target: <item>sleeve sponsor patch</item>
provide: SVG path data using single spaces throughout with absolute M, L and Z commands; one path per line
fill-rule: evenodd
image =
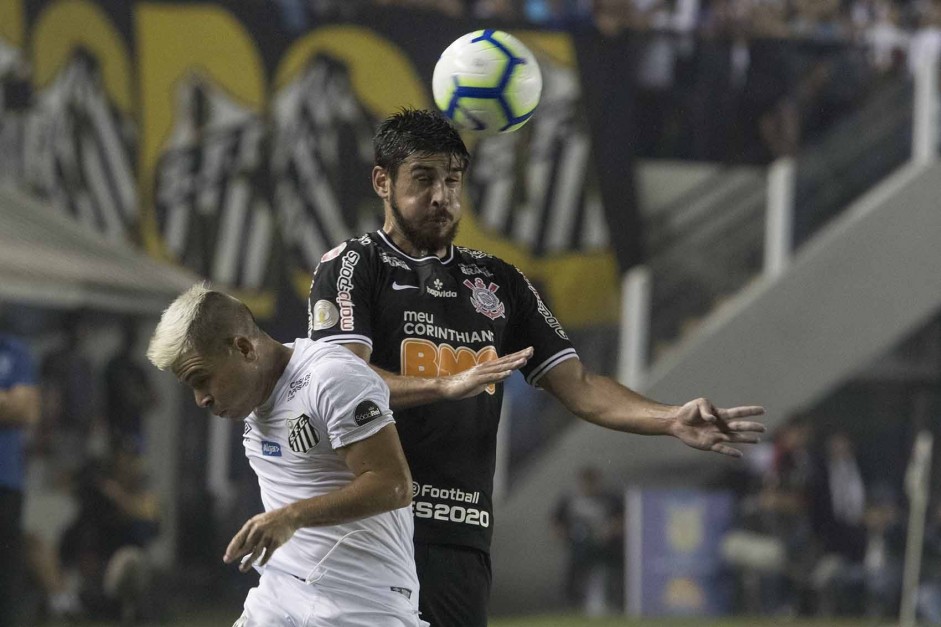
M 321 263 L 327 262 L 337 257 L 346 248 L 347 244 L 345 241 L 323 255 L 321 258 Z
M 326 329 L 333 327 L 339 322 L 339 312 L 335 304 L 327 300 L 318 300 L 313 306 L 311 323 L 314 331 Z
M 354 420 L 357 425 L 361 426 L 370 422 L 381 416 L 382 412 L 378 405 L 372 401 L 367 401 L 360 402 L 357 406 L 354 413 Z

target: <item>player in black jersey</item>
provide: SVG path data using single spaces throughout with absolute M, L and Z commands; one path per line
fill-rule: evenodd
M 475 627 L 485 625 L 491 578 L 489 552 L 493 524 L 492 493 L 497 428 L 502 398 L 502 382 L 518 368 L 530 383 L 549 391 L 577 416 L 609 429 L 648 435 L 671 435 L 695 448 L 735 456 L 742 455 L 733 445 L 757 442 L 764 425 L 741 419 L 764 413 L 760 406 L 719 409 L 702 397 L 679 407 L 657 403 L 583 367 L 565 332 L 526 277 L 513 266 L 489 254 L 452 245 L 461 215 L 461 196 L 469 155 L 460 137 L 444 118 L 430 111 L 404 110 L 384 120 L 375 137 L 374 189 L 383 202 L 385 215 L 383 229 L 347 241 L 324 255 L 314 275 L 310 297 L 310 337 L 343 344 L 372 365 L 389 385 L 403 447 L 413 475 L 413 507 L 422 617 L 436 627 Z

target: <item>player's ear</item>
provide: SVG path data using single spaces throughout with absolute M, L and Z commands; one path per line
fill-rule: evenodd
M 244 336 L 235 336 L 233 339 L 233 344 L 237 352 L 250 361 L 254 360 L 256 358 L 256 354 L 254 345 L 250 339 Z
M 375 193 L 381 198 L 385 199 L 390 195 L 392 180 L 387 170 L 378 165 L 373 167 L 372 176 L 372 182 Z

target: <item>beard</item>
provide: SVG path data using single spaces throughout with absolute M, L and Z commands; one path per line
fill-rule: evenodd
M 394 190 L 390 196 L 390 206 L 394 223 L 410 243 L 419 250 L 432 254 L 449 246 L 457 235 L 459 220 L 453 220 L 444 231 L 438 221 L 442 215 L 448 215 L 444 210 L 425 219 L 411 221 L 405 218 L 396 204 Z

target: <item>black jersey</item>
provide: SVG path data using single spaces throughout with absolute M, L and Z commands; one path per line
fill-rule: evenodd
M 431 377 L 455 374 L 501 356 L 533 345 L 535 352 L 521 372 L 532 385 L 553 366 L 577 355 L 562 327 L 542 301 L 534 287 L 517 268 L 491 255 L 451 245 L 446 258 L 407 256 L 381 230 L 347 241 L 325 255 L 314 274 L 310 297 L 310 338 L 339 343 L 362 343 L 372 347 L 371 363 L 396 374 Z M 497 384 L 475 397 L 454 401 L 442 401 L 395 412 L 398 432 L 413 476 L 413 506 L 416 542 L 463 545 L 489 552 L 493 523 L 492 491 L 496 452 L 496 437 L 502 399 L 502 385 Z

